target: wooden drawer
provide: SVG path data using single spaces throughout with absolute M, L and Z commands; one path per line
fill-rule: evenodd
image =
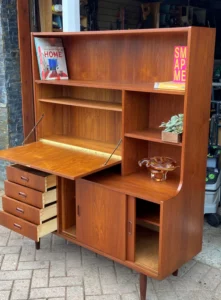
M 16 200 L 10 198 L 5 196 L 2 197 L 3 210 L 18 217 L 31 222 L 37 225 L 39 225 L 43 222 L 53 217 L 57 216 L 57 204 L 54 204 L 50 205 L 43 209 L 39 209 Z
M 29 238 L 38 242 L 40 238 L 52 232 L 57 230 L 57 218 L 55 218 L 40 225 L 36 225 L 26 221 L 7 213 L 7 212 L 0 211 L 0 225 L 4 226 L 12 230 Z
M 13 166 L 8 166 L 6 167 L 7 179 L 12 182 L 17 183 L 24 186 L 43 192 L 46 192 L 48 188 L 55 187 L 56 185 L 56 176 L 33 169 L 24 166 L 18 165 L 11 165 Z
M 21 185 L 17 184 L 7 181 L 6 180 L 4 184 L 5 188 L 5 195 L 9 197 L 23 202 L 34 206 L 40 208 L 44 208 L 45 206 L 46 205 L 51 203 L 57 201 L 57 199 L 56 188 L 50 190 L 44 193 L 25 187 Z

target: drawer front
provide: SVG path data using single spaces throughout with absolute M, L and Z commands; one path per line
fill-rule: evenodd
M 39 237 L 40 238 L 52 232 L 57 230 L 57 218 L 55 218 L 40 225 L 35 225 L 27 221 L 21 219 L 6 212 L 0 211 L 0 225 L 1 225 L 10 229 L 35 241 L 39 241 Z
M 49 204 L 53 202 L 56 202 L 57 200 L 56 188 L 55 188 L 44 193 L 25 187 L 21 185 L 17 184 L 7 181 L 6 180 L 4 184 L 5 188 L 5 195 L 9 197 L 23 202 L 29 204 L 38 208 L 44 208 L 46 204 Z
M 56 186 L 56 176 L 52 175 L 22 166 L 18 165 L 14 165 L 10 166 L 7 166 L 6 169 L 7 177 L 9 181 L 37 190 L 42 192 L 46 192 L 49 188 Z
M 2 197 L 2 201 L 3 209 L 4 211 L 16 216 L 27 221 L 29 221 L 37 225 L 40 225 L 41 223 L 41 217 L 40 219 L 41 214 L 41 210 L 37 208 L 31 206 L 5 196 Z
M 39 241 L 37 226 L 33 224 L 19 218 L 5 212 L 0 211 L 0 224 L 12 230 L 33 240 L 38 241 Z
M 4 184 L 5 188 L 5 192 L 6 196 L 10 197 L 23 202 L 34 206 L 39 208 L 43 208 L 44 207 L 43 196 L 44 194 L 41 192 L 25 187 L 21 185 L 20 185 L 7 181 L 6 180 Z

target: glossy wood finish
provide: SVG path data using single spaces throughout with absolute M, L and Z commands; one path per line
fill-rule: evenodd
M 5 196 L 2 197 L 3 210 L 6 212 L 16 216 L 20 218 L 35 224 L 38 225 L 42 224 L 45 221 L 52 218 L 53 217 L 57 216 L 57 204 L 53 204 L 43 209 L 39 209 L 21 202 Z
M 17 3 L 17 9 L 18 31 L 20 61 L 21 79 L 22 105 L 23 127 L 24 137 L 26 137 L 31 131 L 34 126 L 35 121 L 34 114 L 34 104 L 33 85 L 32 76 L 31 53 L 30 23 L 29 16 L 29 1 L 25 0 L 18 0 Z M 29 143 L 35 141 L 35 133 L 33 133 L 27 141 L 26 143 Z
M 24 186 L 43 192 L 46 192 L 47 190 L 48 189 L 56 186 L 56 180 L 55 176 L 49 174 L 44 172 L 40 172 L 29 167 L 27 167 L 19 165 L 11 165 L 13 166 L 8 166 L 6 167 L 7 179 L 12 182 L 17 183 Z M 19 148 L 24 150 L 24 147 L 20 147 L 11 149 L 12 151 L 13 152 Z M 27 148 L 31 147 L 36 144 L 30 144 L 26 146 Z M 35 156 L 35 160 L 38 154 L 36 152 Z M 5 150 L 6 156 L 7 154 L 7 150 Z M 26 155 L 27 157 L 27 153 L 26 151 Z M 26 162 L 25 165 L 27 165 Z
M 136 200 L 134 197 L 128 196 L 127 199 L 127 242 L 127 260 L 134 262 L 135 260 L 135 253 L 136 235 Z
M 41 209 L 42 208 L 49 204 L 57 201 L 56 188 L 55 188 L 44 193 L 40 192 L 36 190 L 25 187 L 21 185 L 10 182 L 6 180 L 4 183 L 4 189 L 6 196 L 21 201 L 25 203 Z
M 121 160 L 121 157 L 114 155 L 108 163 L 107 165 L 104 165 L 110 155 L 101 152 L 99 153 L 95 151 L 87 149 L 76 147 L 69 148 L 58 144 L 58 145 L 42 142 L 37 142 L 31 144 L 6 150 L 2 150 L 0 155 L 2 159 L 9 160 L 20 164 L 27 165 L 38 170 L 47 172 L 70 179 L 74 179 L 100 170 L 108 168 L 112 165 L 120 164 Z M 31 187 L 32 182 L 33 183 L 32 187 L 45 192 L 46 186 L 44 177 L 40 177 L 23 171 L 18 170 L 11 172 L 11 167 L 8 168 L 7 174 L 8 180 Z M 21 179 L 22 175 L 26 180 Z
M 125 230 L 126 218 L 126 195 L 113 191 L 111 191 L 94 183 L 93 183 L 80 179 L 76 183 L 77 219 L 76 227 L 77 233 L 77 239 L 81 242 L 122 260 L 125 260 L 126 256 L 126 234 Z
M 147 276 L 143 274 L 140 274 L 140 300 L 146 300 L 147 284 Z

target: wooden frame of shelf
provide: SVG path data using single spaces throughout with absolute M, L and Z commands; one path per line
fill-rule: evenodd
M 43 113 L 45 117 L 38 126 L 36 134 L 37 142 L 17 148 L 0 151 L 0 158 L 58 175 L 58 234 L 78 244 L 154 278 L 163 279 L 170 275 L 200 252 L 202 244 L 203 213 L 210 102 L 215 30 L 208 28 L 176 28 L 172 29 L 160 29 L 70 33 L 32 33 L 32 60 L 35 103 L 35 119 L 39 120 Z M 34 43 L 34 37 L 61 37 L 65 48 L 69 80 L 42 81 L 40 79 Z M 171 81 L 173 73 L 174 46 L 188 46 L 187 80 L 186 91 L 160 90 L 154 89 L 154 82 Z M 154 156 L 169 156 L 177 161 L 180 168 L 168 174 L 167 180 L 159 183 L 152 180 L 148 170 L 138 167 L 138 160 Z M 166 143 L 161 140 L 159 126 L 163 121 L 168 121 L 171 116 L 180 113 L 184 113 L 184 130 L 182 143 L 176 144 Z M 137 197 L 158 206 L 156 212 L 149 204 L 143 214 L 136 212 Z M 122 145 L 109 160 L 111 154 L 122 139 Z M 88 236 L 84 224 L 89 224 L 91 237 Z M 136 230 L 136 221 L 146 223 Z M 145 225 L 158 227 L 154 231 Z M 202 105 L 199 110 L 199 97 Z M 117 168 L 121 163 L 121 171 Z M 111 215 L 111 221 L 106 222 Z M 119 232 L 123 238 L 119 239 Z M 142 299 L 146 298 L 143 292 Z M 76 227 L 76 232 L 71 230 Z

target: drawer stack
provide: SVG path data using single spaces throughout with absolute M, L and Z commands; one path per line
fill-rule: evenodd
M 57 205 L 56 182 L 56 176 L 22 166 L 18 165 L 13 165 L 6 168 L 7 175 L 7 179 L 5 182 L 5 196 L 2 197 L 3 211 L 0 212 L 0 224 L 35 241 L 38 242 L 41 237 L 49 233 L 57 230 Z

